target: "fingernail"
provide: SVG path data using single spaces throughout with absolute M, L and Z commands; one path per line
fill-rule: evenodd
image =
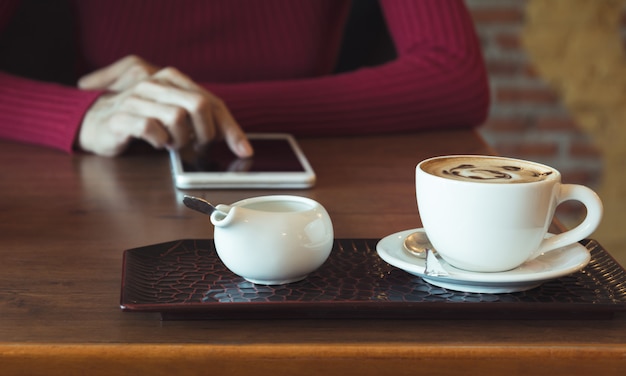
M 237 152 L 239 156 L 244 157 L 248 157 L 253 155 L 253 151 L 252 147 L 248 141 L 249 140 L 241 140 L 237 145 Z

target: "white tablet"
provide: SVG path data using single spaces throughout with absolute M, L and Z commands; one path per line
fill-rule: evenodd
M 226 188 L 308 188 L 315 184 L 315 174 L 306 158 L 293 137 L 288 134 L 270 133 L 266 134 L 247 134 L 255 154 L 250 158 L 239 158 L 233 154 L 224 141 L 212 142 L 203 147 L 191 146 L 170 153 L 173 178 L 176 186 L 181 189 Z

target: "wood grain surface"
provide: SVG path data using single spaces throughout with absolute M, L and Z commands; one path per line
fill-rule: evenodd
M 229 190 L 177 191 L 172 184 L 167 153 L 138 149 L 115 159 L 80 154 L 68 155 L 44 148 L 0 141 L 0 374 L 96 375 L 113 374 L 290 374 L 429 374 L 434 375 L 461 374 L 579 374 L 618 375 L 626 368 L 626 315 L 619 314 L 611 320 L 402 320 L 264 320 L 160 321 L 159 314 L 122 312 L 119 307 L 122 253 L 126 249 L 185 238 L 212 238 L 212 228 L 207 218 L 183 206 L 182 195 L 188 193 L 204 197 L 215 203 L 228 203 L 252 196 L 280 193 L 308 196 L 322 203 L 332 217 L 337 238 L 381 238 L 392 233 L 420 226 L 414 191 L 414 166 L 422 159 L 439 154 L 475 154 L 491 152 L 476 133 L 468 130 L 349 138 L 302 139 L 298 141 L 318 175 L 316 187 L 308 190 Z

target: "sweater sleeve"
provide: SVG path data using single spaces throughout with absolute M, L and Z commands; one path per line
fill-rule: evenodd
M 468 127 L 478 126 L 486 118 L 489 104 L 489 91 L 483 58 L 472 20 L 462 0 L 381 0 L 381 6 L 398 55 L 396 60 L 376 67 L 364 68 L 352 72 L 308 79 L 231 84 L 206 84 L 207 88 L 223 99 L 246 131 L 283 131 L 287 129 L 298 135 L 342 135 Z
M 35 81 L 10 75 L 0 72 L 0 138 L 41 145 L 59 149 L 71 153 L 75 137 L 84 116 L 84 114 L 101 93 L 97 91 L 81 91 L 71 87 L 67 87 L 57 84 Z
M 379 0 L 398 55 L 394 61 L 375 67 L 360 69 L 352 72 L 311 78 L 239 83 L 204 83 L 206 87 L 224 100 L 246 131 L 286 131 L 299 135 L 344 135 L 478 126 L 485 118 L 490 100 L 484 64 L 472 21 L 462 0 Z M 39 144 L 70 151 L 84 114 L 101 92 L 83 91 L 70 87 L 18 77 L 0 72 L 0 138 Z M 9 11 L 15 9 L 16 0 L 0 0 L 0 33 L 10 20 Z M 287 45 L 299 45 L 295 39 Z
M 76 134 L 86 111 L 100 93 L 83 91 L 57 84 L 37 81 L 19 77 L 0 71 L 0 138 L 42 145 L 71 152 Z M 0 0 L 0 36 L 6 28 L 19 5 L 19 0 Z

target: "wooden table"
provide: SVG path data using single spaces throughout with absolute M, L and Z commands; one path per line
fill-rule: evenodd
M 122 255 L 125 249 L 184 238 L 210 238 L 213 232 L 207 219 L 184 207 L 172 183 L 166 153 L 138 152 L 114 159 L 85 155 L 70 156 L 43 148 L 0 141 L 0 374 L 96 375 L 177 374 L 283 374 L 434 375 L 535 374 L 621 374 L 626 368 L 626 315 L 620 313 L 612 320 L 270 320 L 161 321 L 158 314 L 122 312 L 119 307 Z M 449 153 L 486 153 L 490 152 L 477 134 L 469 130 L 355 138 L 303 139 L 299 141 L 319 176 L 315 189 L 285 192 L 315 198 L 328 209 L 334 224 L 337 238 L 378 238 L 420 225 L 414 195 L 414 167 L 418 161 L 430 156 Z M 229 191 L 190 191 L 216 202 L 232 202 L 246 197 L 277 192 L 267 191 L 233 190 Z

